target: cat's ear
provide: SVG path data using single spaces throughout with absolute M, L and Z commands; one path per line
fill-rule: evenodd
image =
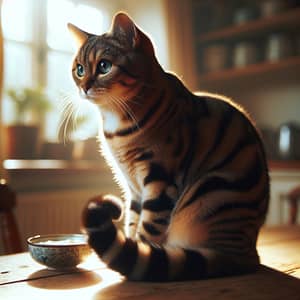
M 153 46 L 150 40 L 135 24 L 128 15 L 122 12 L 120 12 L 115 15 L 113 19 L 112 26 L 112 34 L 122 39 L 126 39 L 129 43 L 130 46 L 134 48 L 143 48 L 145 52 L 149 53 L 150 54 L 154 54 L 154 51 Z
M 120 12 L 115 15 L 112 22 L 112 30 L 111 30 L 114 36 L 118 37 L 124 40 L 125 39 L 129 42 L 130 46 L 135 47 L 137 44 L 138 40 L 137 29 L 134 23 L 126 13 Z
M 69 30 L 73 37 L 76 45 L 79 48 L 85 43 L 90 35 L 90 34 L 80 29 L 74 25 L 70 23 L 67 24 Z

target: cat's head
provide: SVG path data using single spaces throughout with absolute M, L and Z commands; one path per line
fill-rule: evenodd
M 151 69 L 156 62 L 153 46 L 150 40 L 134 23 L 125 13 L 118 13 L 113 19 L 111 30 L 103 35 L 95 35 L 84 31 L 71 24 L 68 24 L 69 29 L 73 36 L 78 47 L 78 51 L 73 63 L 72 74 L 75 82 L 79 89 L 82 96 L 93 101 L 101 106 L 105 106 L 113 99 L 121 99 L 124 101 L 138 93 L 142 85 L 150 81 L 153 74 Z

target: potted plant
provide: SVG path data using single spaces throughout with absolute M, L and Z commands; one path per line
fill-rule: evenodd
M 78 115 L 74 112 L 68 117 L 63 117 L 59 131 L 59 140 L 66 142 L 67 141 L 74 140 L 73 158 L 77 160 L 97 160 L 101 159 L 99 147 L 99 142 L 97 136 L 97 129 L 92 137 L 89 132 L 88 137 L 84 127 L 89 127 L 89 119 L 87 115 Z
M 46 112 L 50 110 L 51 106 L 47 96 L 42 88 L 8 89 L 7 94 L 14 104 L 15 110 L 15 119 L 13 124 L 7 127 L 7 154 L 8 158 L 19 159 L 33 159 L 37 157 L 39 136 L 42 124 L 44 120 Z

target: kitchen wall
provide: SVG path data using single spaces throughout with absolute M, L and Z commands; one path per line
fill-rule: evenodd
M 295 74 L 284 73 L 275 76 L 277 77 L 268 76 L 259 80 L 254 77 L 250 77 L 246 82 L 238 81 L 239 82 L 234 81 L 228 84 L 226 88 L 217 86 L 213 87 L 214 91 L 226 94 L 244 106 L 249 113 L 254 117 L 258 125 L 262 127 L 270 127 L 276 129 L 282 124 L 290 121 L 294 121 L 300 123 L 300 84 L 299 80 Z M 199 85 L 201 90 L 201 79 Z M 300 73 L 299 70 L 296 72 Z
M 248 92 L 246 88 L 239 93 L 243 95 L 243 99 L 240 100 L 255 117 L 258 124 L 277 128 L 280 124 L 291 121 L 296 121 L 300 123 L 300 87 L 299 83 L 290 82 L 284 81 L 273 84 L 269 82 L 263 82 L 255 87 L 257 89 L 251 89 L 251 84 Z

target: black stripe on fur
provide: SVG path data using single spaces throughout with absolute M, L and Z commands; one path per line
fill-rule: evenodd
M 161 234 L 161 232 L 154 226 L 150 223 L 146 222 L 143 222 L 142 224 L 145 231 L 151 235 L 156 236 Z
M 160 212 L 166 210 L 172 210 L 174 207 L 174 201 L 167 195 L 163 192 L 158 198 L 153 199 L 145 200 L 143 204 L 143 209 L 152 211 L 153 212 Z
M 151 247 L 151 252 L 147 271 L 142 279 L 144 280 L 151 281 L 167 281 L 168 279 L 168 270 L 169 266 L 168 263 L 168 259 L 165 249 L 152 246 Z
M 242 151 L 248 146 L 255 143 L 255 140 L 251 137 L 245 137 L 245 138 L 238 142 L 232 150 L 219 162 L 208 171 L 211 171 L 216 170 L 221 168 L 232 162 L 241 151 Z
M 162 181 L 169 182 L 169 176 L 164 167 L 157 163 L 151 163 L 150 165 L 150 169 L 149 173 L 144 179 L 144 183 L 145 187 L 148 183 L 154 182 L 152 181 Z
M 142 207 L 140 202 L 135 200 L 132 200 L 131 203 L 130 209 L 138 214 L 140 214 Z
M 251 167 L 244 177 L 236 180 L 230 181 L 224 178 L 216 176 L 210 177 L 199 186 L 192 197 L 187 201 L 183 204 L 182 209 L 188 206 L 199 198 L 208 193 L 213 191 L 224 190 L 228 190 L 245 191 L 249 189 L 258 184 L 262 174 L 262 167 L 260 161 L 257 159 L 255 163 Z M 241 208 L 250 204 L 240 203 Z M 234 207 L 239 204 L 231 204 L 225 204 Z
M 116 136 L 122 137 L 130 135 L 139 130 L 146 125 L 146 124 L 152 117 L 156 113 L 160 106 L 165 94 L 166 93 L 162 92 L 159 98 L 154 104 L 148 111 L 144 117 L 144 118 L 137 122 L 137 123 L 130 127 L 119 130 L 118 131 L 114 133 L 110 133 L 104 132 L 105 137 L 109 139 L 110 139 Z
M 154 153 L 151 151 L 146 151 L 148 152 L 144 152 L 139 155 L 139 156 L 135 158 L 135 161 L 143 161 L 152 159 L 154 157 Z
M 121 274 L 127 275 L 131 273 L 136 263 L 138 255 L 138 250 L 136 241 L 127 238 L 119 254 L 113 260 L 109 265 L 112 269 L 118 270 Z
M 218 147 L 223 142 L 223 138 L 225 137 L 227 129 L 228 129 L 232 121 L 232 119 L 234 112 L 232 108 L 229 108 L 228 111 L 224 112 L 221 120 L 219 123 L 218 130 L 214 138 L 214 142 L 211 147 L 207 153 L 205 159 L 202 161 L 206 161 L 207 157 L 209 157 Z
M 116 237 L 117 231 L 117 230 L 112 222 L 111 225 L 104 231 L 98 231 L 94 230 L 89 232 L 87 229 L 89 237 L 88 241 L 89 245 L 94 249 L 99 256 L 102 256 L 110 247 L 113 243 Z
M 156 224 L 163 225 L 168 225 L 170 221 L 169 218 L 157 218 L 152 221 Z
M 186 181 L 188 176 L 189 169 L 190 171 L 191 166 L 194 162 L 197 147 L 198 139 L 198 133 L 197 129 L 194 123 L 198 121 L 191 117 L 190 118 L 190 119 L 185 121 L 188 129 L 187 133 L 189 134 L 188 143 L 189 146 L 184 156 L 184 157 L 180 163 L 179 169 L 183 171 L 183 180 L 182 178 L 183 185 Z
M 235 202 L 225 203 L 221 205 L 218 206 L 207 213 L 205 215 L 201 216 L 201 221 L 205 221 L 214 216 L 226 211 L 230 210 L 234 210 L 238 211 L 240 209 L 245 209 L 254 210 L 256 211 L 261 203 L 262 202 L 261 199 L 258 199 L 258 201 L 244 202 Z
M 206 261 L 202 254 L 191 250 L 184 250 L 186 258 L 184 265 L 184 269 L 180 273 L 178 280 L 191 280 L 200 279 L 206 276 L 207 271 L 206 270 Z

